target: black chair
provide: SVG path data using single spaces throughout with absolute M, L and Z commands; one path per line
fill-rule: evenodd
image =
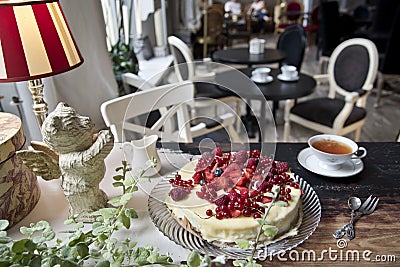
M 298 25 L 299 24 L 295 24 L 287 27 L 284 32 L 281 33 L 278 39 L 277 45 L 277 49 L 284 52 L 286 55 L 285 59 L 279 63 L 279 68 L 283 65 L 291 65 L 296 67 L 299 72 L 301 68 L 307 43 L 305 32 L 302 26 Z M 279 101 L 273 101 L 273 109 L 276 110 L 279 108 Z
M 380 60 L 378 72 L 377 90 L 377 94 L 375 106 L 377 108 L 380 104 L 383 86 L 386 79 L 392 78 L 396 77 L 400 75 L 400 5 L 394 17 L 393 23 L 390 28 L 391 28 L 390 34 L 387 42 L 386 47 L 384 54 L 380 56 Z
M 297 25 L 292 25 L 285 29 L 285 31 L 281 33 L 278 39 L 277 45 L 277 49 L 282 51 L 286 54 L 286 58 L 280 62 L 280 65 L 292 65 L 296 67 L 298 71 L 300 71 L 302 64 L 307 43 L 305 32 L 302 26 L 295 24 Z
M 288 141 L 290 134 L 290 123 L 294 122 L 310 129 L 320 132 L 330 134 L 345 135 L 351 132 L 355 131 L 354 141 L 358 141 L 361 133 L 361 129 L 365 122 L 366 118 L 366 99 L 373 87 L 377 72 L 378 64 L 378 53 L 375 45 L 370 40 L 359 38 L 343 41 L 333 52 L 329 61 L 327 78 L 330 86 L 328 97 L 323 97 L 315 98 L 295 103 L 294 99 L 286 101 L 285 112 L 284 141 Z M 338 93 L 339 97 L 335 97 Z

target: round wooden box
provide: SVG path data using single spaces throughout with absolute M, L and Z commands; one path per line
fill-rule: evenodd
M 25 136 L 23 130 L 21 120 L 16 116 L 12 114 L 0 112 L 0 219 L 7 219 L 10 223 L 10 227 L 22 219 L 34 208 L 40 197 L 40 189 L 37 181 L 37 177 L 24 165 L 20 159 L 15 156 L 15 151 L 27 149 Z

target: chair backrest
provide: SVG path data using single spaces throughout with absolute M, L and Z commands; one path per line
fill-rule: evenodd
M 122 142 L 126 140 L 124 130 L 144 135 L 157 134 L 161 139 L 169 141 L 191 142 L 192 138 L 190 130 L 188 107 L 188 103 L 192 101 L 194 92 L 194 87 L 192 82 L 181 82 L 159 86 L 148 90 L 137 92 L 110 100 L 105 102 L 101 105 L 101 113 L 106 124 L 111 130 L 114 136 L 115 142 Z M 141 115 L 145 115 L 153 111 L 159 110 L 165 107 L 167 111 L 162 113 L 158 120 L 150 126 L 146 126 L 148 119 L 144 124 L 133 123 L 134 119 Z M 173 120 L 177 121 L 177 130 L 166 129 L 165 125 L 169 120 Z
M 353 38 L 343 42 L 333 51 L 329 61 L 328 71 L 330 86 L 329 97 L 334 98 L 336 93 L 338 93 L 345 96 L 353 92 L 362 92 L 359 90 L 371 90 L 376 77 L 378 66 L 378 60 L 379 62 L 378 53 L 375 45 L 372 41 L 362 38 Z
M 215 9 L 210 8 L 207 12 L 207 36 L 213 38 L 220 38 L 223 31 L 224 18 L 223 13 L 216 9 Z
M 300 25 L 295 24 L 288 27 L 285 31 L 281 33 L 278 39 L 277 45 L 277 49 L 282 51 L 286 54 L 286 58 L 279 64 L 291 65 L 295 66 L 300 71 L 304 56 L 305 49 L 307 44 L 306 38 L 304 30 Z
M 193 55 L 190 49 L 182 40 L 177 37 L 173 36 L 169 36 L 168 41 L 172 55 L 174 56 L 174 68 L 179 81 L 193 80 L 195 73 L 195 66 L 194 62 Z
M 289 21 L 294 21 L 298 20 L 301 16 L 302 6 L 299 2 L 295 1 L 293 1 L 288 3 L 287 4 L 286 11 L 288 14 L 288 16 L 287 17 Z

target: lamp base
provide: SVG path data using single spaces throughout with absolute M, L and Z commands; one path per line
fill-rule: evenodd
M 33 101 L 33 111 L 37 119 L 39 126 L 41 127 L 45 118 L 46 118 L 48 110 L 47 105 L 47 104 L 44 100 L 43 96 L 43 92 L 44 84 L 43 84 L 41 79 L 36 79 L 28 82 L 28 88 L 30 91 L 32 95 Z

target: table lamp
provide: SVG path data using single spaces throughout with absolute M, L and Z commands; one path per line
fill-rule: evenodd
M 77 47 L 66 20 L 58 0 L 0 0 L 0 82 L 11 82 L 28 81 L 28 86 L 33 98 L 33 111 L 35 114 L 40 127 L 47 115 L 47 104 L 43 98 L 43 84 L 41 78 L 44 78 L 68 71 L 77 67 L 83 63 L 83 59 Z

